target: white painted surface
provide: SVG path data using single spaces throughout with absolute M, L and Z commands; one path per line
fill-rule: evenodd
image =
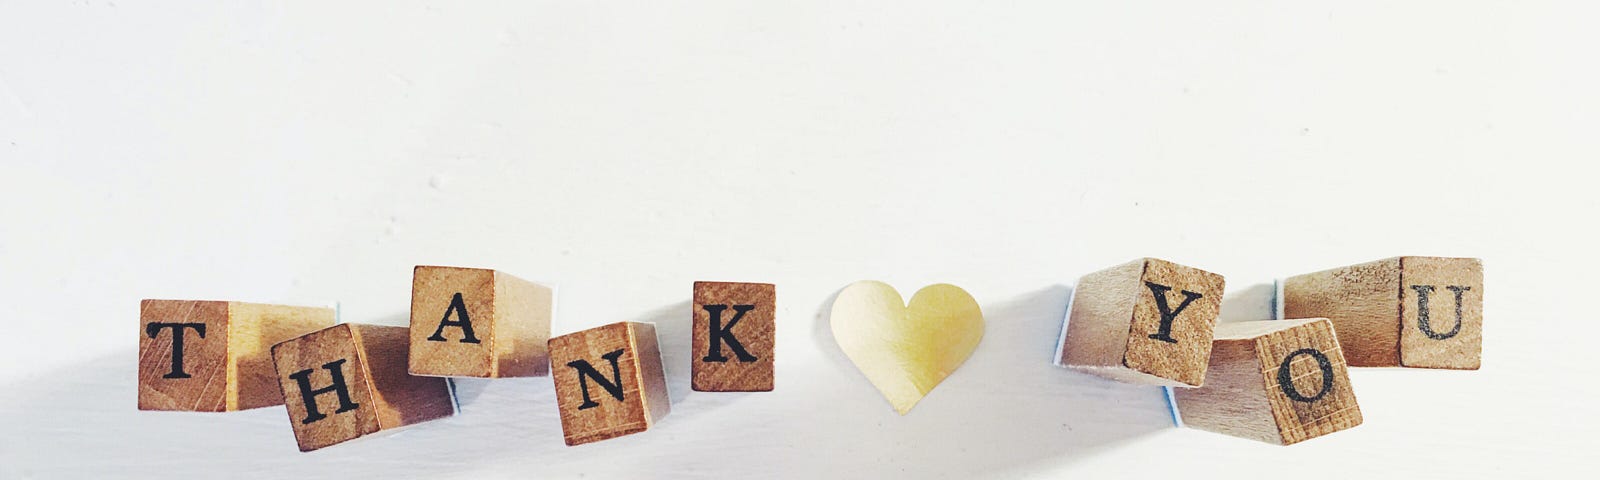
M 1540 478 L 1596 468 L 1593 293 L 1597 103 L 1592 5 L 1569 8 L 1526 2 L 1192 2 L 1074 5 L 1081 2 L 514 2 L 465 6 L 447 2 L 190 3 L 0 2 L 0 319 L 0 478 L 768 478 L 1025 477 L 1048 478 Z M 655 431 L 587 446 L 564 447 L 547 379 L 461 382 L 463 414 L 391 436 L 299 454 L 281 408 L 222 415 L 136 412 L 134 394 L 137 300 L 176 297 L 317 304 L 340 301 L 347 321 L 404 324 L 413 264 L 488 266 L 561 285 L 560 333 L 625 319 L 659 322 L 676 405 Z M 1166 257 L 1228 276 L 1227 319 L 1264 316 L 1273 278 L 1398 254 L 1483 256 L 1488 273 L 1483 371 L 1359 370 L 1352 374 L 1367 424 L 1288 449 L 1169 426 L 1160 390 L 1114 384 L 1050 366 L 1065 289 L 1078 275 L 1144 255 Z M 837 351 L 820 316 L 836 288 L 871 277 L 910 291 L 934 281 L 966 286 L 988 313 L 988 335 L 972 359 L 906 417 L 898 417 Z M 766 394 L 695 394 L 686 388 L 689 283 L 698 279 L 767 281 L 780 285 L 778 391 Z

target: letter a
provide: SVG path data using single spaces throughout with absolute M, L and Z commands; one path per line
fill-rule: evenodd
M 476 337 L 461 293 L 457 292 L 453 297 L 436 331 L 426 340 L 442 342 L 446 341 L 442 333 L 445 328 L 451 326 L 461 328 L 464 335 L 460 343 L 481 343 Z M 458 320 L 450 321 L 451 313 L 456 313 Z

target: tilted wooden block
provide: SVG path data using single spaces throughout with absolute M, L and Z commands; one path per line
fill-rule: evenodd
M 139 350 L 138 409 L 143 410 L 203 411 L 211 412 L 234 411 L 283 404 L 268 349 L 272 344 L 335 324 L 334 309 L 215 301 L 147 300 L 141 301 Z
M 407 371 L 408 328 L 358 324 L 340 324 L 274 345 L 271 349 L 277 375 L 300 451 L 310 451 L 374 433 L 454 415 L 454 402 L 447 379 L 409 375 Z
M 1172 386 L 1199 386 L 1203 381 L 1212 344 L 1212 330 L 1219 313 L 1225 285 L 1224 276 L 1158 259 L 1146 258 L 1083 276 L 1074 289 L 1064 333 L 1059 343 L 1056 361 L 1058 365 L 1130 383 Z
M 1362 423 L 1362 416 L 1347 376 L 1346 364 L 1332 323 L 1322 318 L 1308 319 L 1218 323 L 1215 333 L 1216 338 L 1203 388 L 1172 388 L 1172 393 L 1183 423 L 1194 428 L 1284 445 L 1291 444 L 1353 427 Z
M 695 282 L 693 295 L 692 372 L 692 390 L 707 392 L 772 391 L 774 384 L 775 285 L 762 283 Z
M 653 325 L 648 323 L 620 322 L 557 337 L 549 340 L 556 396 L 566 444 L 570 446 L 593 442 L 644 431 L 670 412 L 670 405 L 657 337 Z
M 1398 257 L 1291 277 L 1282 281 L 1280 302 L 1283 318 L 1327 317 L 1334 323 L 1350 365 L 1358 367 L 1410 367 L 1476 370 L 1480 367 L 1482 337 L 1483 273 L 1481 261 L 1475 258 Z
M 548 375 L 549 359 L 547 348 L 554 303 L 552 289 L 495 270 L 451 267 L 417 266 L 414 271 L 411 315 L 409 372 L 415 375 L 481 377 L 515 377 Z

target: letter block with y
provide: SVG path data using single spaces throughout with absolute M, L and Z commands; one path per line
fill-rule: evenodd
M 593 442 L 644 431 L 669 413 L 670 405 L 657 337 L 653 325 L 648 323 L 620 322 L 557 337 L 549 341 L 556 397 L 566 444 L 570 446 Z
M 232 411 L 283 404 L 268 349 L 272 344 L 332 325 L 336 322 L 333 309 L 217 301 L 143 300 L 141 304 L 138 408 L 144 410 L 205 411 L 211 412 Z
M 414 270 L 412 296 L 409 370 L 413 375 L 480 377 L 522 377 L 547 375 L 549 366 L 547 347 L 554 304 L 553 290 L 495 270 L 451 267 L 417 266 Z
M 1280 318 L 1327 317 L 1335 324 L 1351 367 L 1409 367 L 1476 370 L 1480 367 L 1482 334 L 1483 273 L 1481 260 L 1473 258 L 1398 257 L 1286 278 L 1280 284 Z
M 1194 428 L 1284 445 L 1291 444 L 1360 425 L 1363 418 L 1347 376 L 1346 363 L 1332 323 L 1324 318 L 1218 323 L 1208 372 L 1202 388 L 1173 388 L 1172 395 L 1183 424 Z
M 694 282 L 691 365 L 693 390 L 709 392 L 772 391 L 774 383 L 775 285 L 762 283 Z
M 1146 258 L 1083 276 L 1074 288 L 1055 359 L 1057 365 L 1125 382 L 1166 386 L 1195 387 L 1203 382 L 1212 343 L 1213 326 L 1219 314 L 1225 283 L 1221 275 L 1159 259 Z
M 446 379 L 410 375 L 407 371 L 408 328 L 358 324 L 340 324 L 274 345 L 272 351 L 278 380 L 300 451 L 311 451 L 378 432 L 454 415 L 454 401 Z

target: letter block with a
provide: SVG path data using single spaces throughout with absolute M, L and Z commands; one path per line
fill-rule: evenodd
M 549 341 L 556 397 L 566 444 L 570 446 L 646 431 L 671 410 L 657 337 L 653 325 L 648 323 L 620 322 L 557 337 Z
M 1483 275 L 1481 260 L 1473 258 L 1398 257 L 1291 277 L 1281 281 L 1281 318 L 1326 317 L 1334 323 L 1350 365 L 1358 367 L 1409 367 L 1474 370 L 1480 368 L 1482 335 Z
M 1347 376 L 1347 368 L 1333 324 L 1325 318 L 1219 323 L 1215 331 L 1216 338 L 1203 388 L 1172 388 L 1173 398 L 1183 423 L 1194 428 L 1284 445 L 1291 444 L 1357 426 L 1363 419 Z
M 284 306 L 222 301 L 143 300 L 140 305 L 138 404 L 139 410 L 202 411 L 210 412 L 233 411 L 283 404 L 268 348 L 275 343 L 332 325 L 336 322 L 334 310 L 329 308 Z
M 694 282 L 691 365 L 693 390 L 707 392 L 772 391 L 774 383 L 775 285 L 762 283 Z
M 409 375 L 407 371 L 408 328 L 358 324 L 340 324 L 274 345 L 272 355 L 296 440 L 301 451 L 310 451 L 379 432 L 453 415 L 455 406 L 447 379 Z
M 1125 382 L 1155 385 L 1187 387 L 1199 386 L 1204 379 L 1212 343 L 1213 327 L 1219 314 L 1225 285 L 1224 276 L 1154 258 L 1145 258 L 1083 276 L 1074 288 L 1055 361 L 1057 365 Z
M 550 288 L 523 280 L 499 271 L 484 269 L 429 266 L 417 266 L 414 270 L 412 295 L 409 370 L 413 375 L 479 377 L 522 377 L 547 375 L 549 366 L 547 347 L 554 304 L 553 292 Z

